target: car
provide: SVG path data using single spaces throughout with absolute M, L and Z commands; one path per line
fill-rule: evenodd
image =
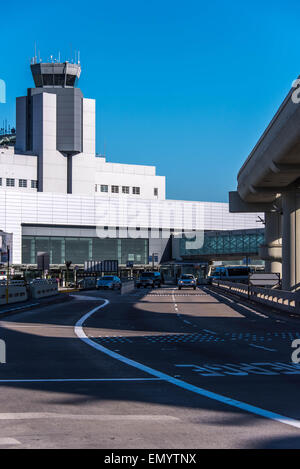
M 96 289 L 109 289 L 113 290 L 118 289 L 120 290 L 122 284 L 120 278 L 116 276 L 110 275 L 106 275 L 98 278 L 96 282 Z
M 197 282 L 196 278 L 191 274 L 183 274 L 178 280 L 178 289 L 181 290 L 181 288 L 185 288 L 190 287 L 196 290 Z
M 149 287 L 153 287 L 154 289 L 156 285 L 159 289 L 161 287 L 162 281 L 161 275 L 160 272 L 154 272 L 146 271 L 141 273 L 140 277 L 136 280 L 136 287 L 139 288 L 143 286 L 144 288 Z

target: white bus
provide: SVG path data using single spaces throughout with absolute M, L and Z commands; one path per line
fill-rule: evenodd
M 211 280 L 224 280 L 234 282 L 244 283 L 248 283 L 249 275 L 251 273 L 256 269 L 248 266 L 218 266 L 213 269 L 209 278 Z

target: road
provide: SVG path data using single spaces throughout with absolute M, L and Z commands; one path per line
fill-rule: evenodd
M 102 448 L 116 449 L 259 448 L 300 448 L 300 407 L 299 402 L 300 366 L 291 363 L 292 341 L 300 337 L 300 320 L 260 309 L 223 296 L 204 287 L 196 290 L 178 290 L 170 286 L 153 290 L 138 290 L 122 297 L 116 292 L 91 291 L 74 294 L 70 301 L 17 313 L 0 320 L 0 337 L 6 343 L 6 363 L 0 364 L 0 448 Z

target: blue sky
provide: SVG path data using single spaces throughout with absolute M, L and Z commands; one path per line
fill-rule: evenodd
M 158 174 L 167 175 L 167 197 L 171 198 L 227 202 L 229 190 L 235 190 L 237 172 L 288 91 L 300 70 L 299 23 L 300 4 L 295 1 L 265 1 L 237 2 L 189 0 L 182 2 L 175 0 L 138 0 L 82 1 L 73 0 L 44 2 L 15 0 L 13 6 L 7 3 L 1 6 L 1 17 L 8 21 L 1 21 L 2 42 L 0 78 L 7 83 L 7 104 L 0 104 L 0 124 L 6 118 L 11 124 L 15 123 L 15 97 L 26 94 L 26 88 L 33 86 L 29 66 L 35 42 L 44 61 L 61 51 L 61 58 L 70 59 L 72 50 L 80 50 L 82 73 L 79 84 L 85 96 L 97 99 L 97 152 L 102 154 L 105 148 L 108 161 L 156 165 Z

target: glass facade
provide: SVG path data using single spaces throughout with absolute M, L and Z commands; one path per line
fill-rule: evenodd
M 148 264 L 149 248 L 149 243 L 148 239 L 111 238 L 72 237 L 22 236 L 22 263 L 27 264 L 36 264 L 37 252 L 41 251 L 50 253 L 50 264 L 64 264 L 66 260 L 70 260 L 74 264 L 83 264 L 88 260 L 118 260 L 120 264 L 125 264 L 129 261 L 133 261 L 136 264 Z
M 194 256 L 225 255 L 230 255 L 228 254 L 237 255 L 258 254 L 259 246 L 264 243 L 264 229 L 256 229 L 258 230 L 236 231 L 206 231 L 204 234 L 204 238 L 202 247 L 193 249 L 191 245 L 187 248 L 187 243 L 191 244 L 191 240 L 183 237 L 180 241 L 180 254 L 182 257 L 187 256 Z

